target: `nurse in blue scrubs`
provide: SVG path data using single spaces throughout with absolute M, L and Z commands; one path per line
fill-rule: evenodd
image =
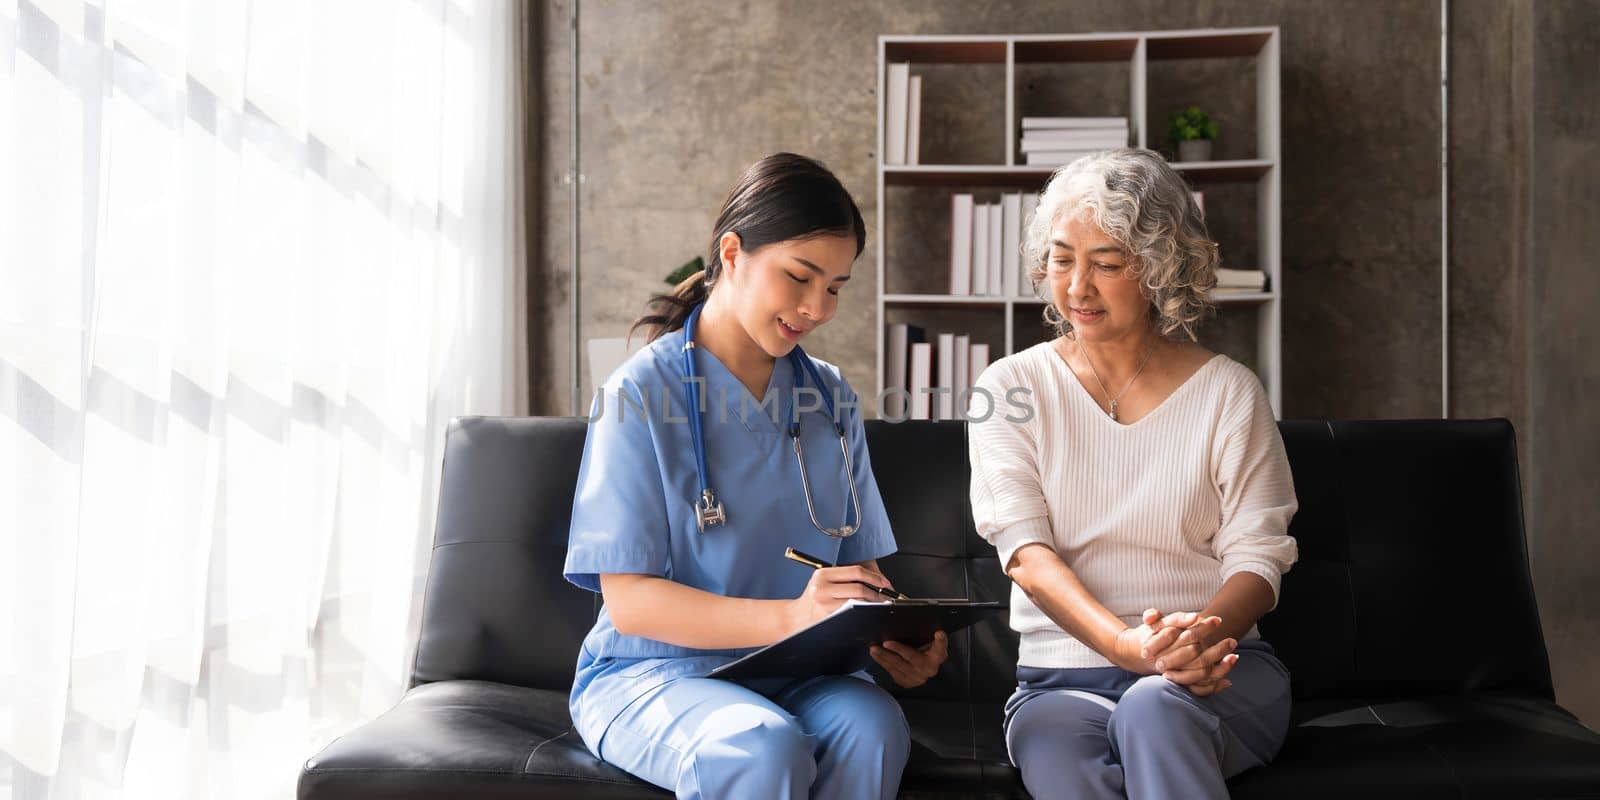
M 682 798 L 894 798 L 909 748 L 908 726 L 896 701 L 866 674 L 736 682 L 705 678 L 711 670 L 820 620 L 848 599 L 882 600 L 867 584 L 893 588 L 875 562 L 896 548 L 870 464 L 856 395 L 834 366 L 805 355 L 800 343 L 837 313 L 839 296 L 864 245 L 865 227 L 855 202 L 825 166 L 785 152 L 752 164 L 729 195 L 712 231 L 707 269 L 652 303 L 655 313 L 638 321 L 652 339 L 609 378 L 595 399 L 574 504 L 565 576 L 576 585 L 603 593 L 605 605 L 581 650 L 569 705 L 576 730 L 597 756 Z M 892 642 L 873 649 L 873 657 L 897 683 L 910 688 L 932 678 L 947 655 L 945 635 L 918 649 Z M 783 558 L 788 546 L 840 565 L 815 571 Z

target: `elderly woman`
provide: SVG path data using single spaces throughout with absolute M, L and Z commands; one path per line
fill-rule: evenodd
M 1227 777 L 1273 759 L 1285 736 L 1290 710 L 1289 674 L 1254 626 L 1276 603 L 1280 577 L 1296 559 L 1296 543 L 1285 532 L 1297 505 L 1284 449 L 1262 386 L 1250 369 L 1194 343 L 1194 328 L 1206 313 L 1218 257 L 1185 182 L 1157 153 L 1125 148 L 1087 156 L 1058 171 L 1045 190 L 1025 243 L 1035 287 L 1048 291 L 1045 318 L 1059 331 L 1057 338 L 996 362 L 979 378 L 970 414 L 971 497 L 978 533 L 994 545 L 1013 585 L 1012 625 L 1021 635 L 1017 689 L 1004 710 L 1008 750 L 1034 798 L 1225 798 Z M 986 398 L 1015 397 L 1013 389 L 1031 394 L 1033 414 L 984 414 Z

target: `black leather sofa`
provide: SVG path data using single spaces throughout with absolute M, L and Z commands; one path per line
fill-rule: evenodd
M 1513 432 L 1505 421 L 1282 422 L 1301 507 L 1292 524 L 1302 557 L 1283 581 L 1280 605 L 1260 626 L 1294 676 L 1295 724 L 1277 762 L 1233 779 L 1234 797 L 1348 798 L 1600 797 L 1600 737 L 1556 705 L 1527 563 Z M 593 758 L 571 728 L 565 705 L 577 649 L 598 608 L 598 599 L 561 579 L 568 515 L 586 429 L 581 419 L 466 418 L 449 428 L 436 535 L 411 688 L 394 709 L 330 744 L 303 765 L 298 790 L 304 799 L 361 798 L 661 797 L 667 794 Z M 968 506 L 968 472 L 962 423 L 873 423 L 866 430 L 876 473 L 901 549 L 882 564 L 900 588 L 914 595 L 1008 599 L 1008 585 L 991 547 L 975 536 Z M 1002 621 L 953 636 L 951 657 L 936 680 L 898 694 L 911 725 L 915 746 L 902 783 L 902 796 L 1025 796 L 1002 742 L 1000 706 L 1012 688 L 1017 639 Z

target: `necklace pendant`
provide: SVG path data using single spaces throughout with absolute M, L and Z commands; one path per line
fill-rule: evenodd
M 1118 416 L 1117 412 L 1118 404 L 1117 400 L 1114 399 L 1110 401 L 1109 417 L 1114 421 L 1118 421 Z

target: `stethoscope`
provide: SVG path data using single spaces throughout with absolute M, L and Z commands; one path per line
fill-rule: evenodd
M 847 515 L 844 525 L 836 529 L 826 527 L 818 522 L 801 442 L 798 414 L 790 413 L 789 433 L 800 472 L 808 513 L 814 526 L 828 536 L 840 538 L 851 536 L 857 531 L 861 515 L 856 488 L 853 478 L 853 465 L 845 429 L 834 412 L 834 406 L 814 363 L 806 356 L 802 348 L 796 345 L 787 356 L 793 370 L 796 389 L 802 387 L 808 374 L 822 398 L 831 421 L 838 435 L 849 487 L 853 515 Z M 725 508 L 709 484 L 702 425 L 704 410 L 700 404 L 699 381 L 694 359 L 696 322 L 703 307 L 701 303 L 691 311 L 685 322 L 683 351 L 689 409 L 688 417 L 699 477 L 700 498 L 695 503 L 697 526 L 702 534 L 709 527 L 725 524 L 727 520 Z

